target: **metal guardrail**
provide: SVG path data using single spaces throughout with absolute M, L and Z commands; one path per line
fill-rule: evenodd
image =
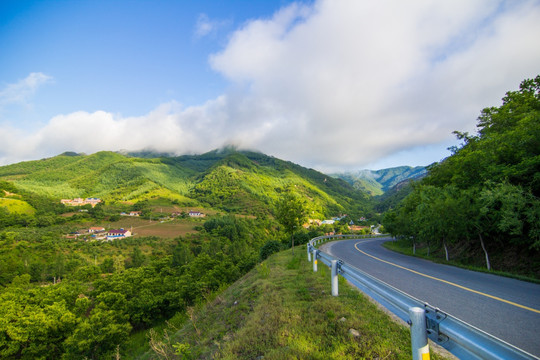
M 337 296 L 337 274 L 342 276 L 365 293 L 384 306 L 404 321 L 411 325 L 410 310 L 414 308 L 424 308 L 427 337 L 461 359 L 495 360 L 522 359 L 540 359 L 533 355 L 487 333 L 443 311 L 417 299 L 386 283 L 320 250 L 316 246 L 329 240 L 354 239 L 385 237 L 389 235 L 337 235 L 313 238 L 308 244 L 307 249 L 309 262 L 313 256 L 313 269 L 317 272 L 317 258 L 337 273 L 332 275 L 332 294 Z

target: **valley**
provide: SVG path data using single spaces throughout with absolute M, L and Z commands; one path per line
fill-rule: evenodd
M 0 357 L 10 359 L 192 358 L 204 354 L 224 358 L 251 358 L 259 356 L 316 356 L 343 356 L 343 350 L 361 356 L 407 358 L 403 350 L 408 345 L 386 346 L 379 331 L 390 326 L 382 320 L 361 323 L 365 337 L 346 337 L 347 329 L 340 325 L 343 303 L 325 298 L 326 290 L 316 290 L 315 280 L 298 274 L 307 241 L 321 235 L 353 233 L 366 234 L 374 228 L 392 235 L 398 240 L 387 246 L 412 256 L 538 282 L 540 271 L 538 152 L 538 110 L 540 77 L 524 82 L 519 91 L 509 92 L 499 108 L 484 109 L 477 135 L 455 132 L 463 144 L 453 150 L 453 155 L 426 168 L 406 167 L 340 174 L 335 177 L 257 152 L 225 148 L 198 155 L 168 156 L 143 151 L 144 157 L 104 151 L 88 155 L 69 152 L 50 158 L 0 166 Z M 255 275 L 259 277 L 245 292 L 237 312 L 220 308 L 228 317 L 225 325 L 207 328 L 211 340 L 198 329 L 206 305 L 219 305 L 232 284 L 237 286 Z M 298 301 L 315 300 L 310 306 L 323 308 L 331 334 L 319 348 L 307 346 L 304 338 L 320 336 L 294 309 Z M 295 293 L 271 298 L 292 315 L 298 328 L 279 315 L 262 299 L 249 296 L 269 292 L 280 280 L 265 281 L 272 271 L 287 272 L 293 283 L 286 284 Z M 269 346 L 253 341 L 253 327 L 267 327 L 281 331 L 278 337 L 268 334 Z M 259 316 L 248 318 L 254 309 Z M 245 328 L 242 319 L 249 319 Z
M 314 236 L 349 231 L 354 225 L 362 234 L 378 221 L 372 210 L 370 198 L 345 182 L 295 164 L 257 153 L 224 149 L 196 156 L 141 158 L 109 152 L 86 155 L 67 153 L 51 158 L 0 167 L 0 189 L 5 194 L 0 209 L 0 300 L 4 305 L 0 311 L 0 353 L 3 358 L 100 358 L 110 356 L 137 358 L 150 350 L 150 343 L 140 333 L 147 334 L 175 317 L 182 317 L 195 306 L 218 294 L 272 253 L 288 247 L 292 239 L 300 246 Z M 287 193 L 299 194 L 305 217 L 291 236 L 287 235 L 274 215 L 274 206 Z M 140 348 L 137 356 L 128 349 Z

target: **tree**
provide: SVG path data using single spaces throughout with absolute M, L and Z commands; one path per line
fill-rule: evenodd
M 130 267 L 134 267 L 136 268 L 142 266 L 145 261 L 145 256 L 139 248 L 140 247 L 134 247 L 134 248 L 130 256 L 131 257 L 130 266 Z
M 120 273 L 124 271 L 125 269 L 125 263 L 123 255 L 113 256 L 114 266 L 114 270 L 116 273 Z
M 172 267 L 180 267 L 188 264 L 192 260 L 194 256 L 189 247 L 189 245 L 182 241 L 179 241 L 177 246 L 173 249 L 172 260 Z
M 113 273 L 114 271 L 114 261 L 112 258 L 108 257 L 100 264 L 101 271 L 104 273 Z
M 293 237 L 295 230 L 304 224 L 307 220 L 307 212 L 305 202 L 295 194 L 289 191 L 283 195 L 283 197 L 276 203 L 276 218 L 281 225 L 285 228 L 285 231 L 291 235 L 292 251 L 294 254 L 294 237 Z
M 486 218 L 490 219 L 500 234 L 505 236 L 512 243 L 538 249 L 540 247 L 539 230 L 539 217 L 540 201 L 533 195 L 524 191 L 520 186 L 516 186 L 506 183 L 497 184 L 489 183 L 481 192 L 479 198 L 481 202 L 480 214 Z
M 523 81 L 519 90 L 507 92 L 500 107 L 492 107 L 483 109 L 477 123 L 478 132 L 474 135 L 457 131 L 453 132 L 462 143 L 459 147 L 452 147 L 452 155 L 439 163 L 429 167 L 429 175 L 413 187 L 413 192 L 401 202 L 397 209 L 385 217 L 385 222 L 393 234 L 415 236 L 427 243 L 429 252 L 430 241 L 441 242 L 448 260 L 449 244 L 456 243 L 462 249 L 468 247 L 472 237 L 478 239 L 484 254 L 486 267 L 491 270 L 489 251 L 499 254 L 504 251 L 510 254 L 527 251 L 531 258 L 516 260 L 523 264 L 525 260 L 535 263 L 540 249 L 540 140 L 540 75 L 535 78 Z M 507 266 L 500 262 L 496 266 Z
M 106 357 L 110 358 L 117 346 L 127 339 L 132 328 L 129 323 L 115 312 L 104 308 L 98 305 L 92 312 L 88 318 L 81 321 L 72 334 L 65 341 L 66 352 L 64 355 L 64 359 L 82 358 L 97 359 Z

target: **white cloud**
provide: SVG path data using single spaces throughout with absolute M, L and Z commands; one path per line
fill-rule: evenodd
M 505 91 L 516 88 L 522 79 L 534 76 L 540 72 L 540 48 L 532 45 L 540 35 L 540 5 L 535 1 L 522 1 L 509 3 L 489 1 L 410 1 L 405 3 L 398 1 L 339 1 L 323 0 L 308 8 L 294 4 L 278 12 L 271 19 L 252 21 L 232 35 L 226 49 L 210 58 L 212 66 L 233 81 L 244 86 L 252 101 L 271 104 L 272 111 L 255 112 L 249 117 L 269 129 L 256 146 L 264 151 L 318 166 L 333 164 L 360 165 L 397 152 L 424 145 L 447 143 L 453 130 L 473 130 L 477 116 L 484 106 L 498 105 Z
M 195 31 L 195 35 L 197 38 L 206 36 L 207 35 L 213 30 L 214 26 L 206 14 L 200 14 L 197 20 Z
M 230 22 L 226 20 L 211 20 L 206 13 L 202 13 L 198 15 L 197 22 L 196 21 L 194 33 L 195 39 L 199 39 L 213 34 L 220 29 L 225 26 L 229 24 Z
M 26 78 L 12 84 L 7 84 L 0 92 L 0 107 L 9 104 L 17 103 L 20 104 L 25 105 L 40 86 L 48 82 L 52 81 L 53 78 L 40 72 L 35 72 L 29 74 Z
M 245 130 L 240 122 L 231 124 L 230 115 L 238 110 L 228 108 L 229 100 L 223 96 L 197 107 L 182 108 L 180 104 L 173 102 L 162 105 L 148 114 L 138 117 L 125 117 L 102 111 L 90 113 L 82 111 L 53 117 L 45 126 L 32 133 L 25 132 L 3 124 L 0 134 L 0 164 L 6 164 L 28 159 L 33 159 L 56 155 L 65 151 L 92 153 L 103 150 L 117 151 L 149 149 L 180 154 L 191 153 L 200 153 L 229 144 L 246 142 L 237 140 L 245 136 L 253 137 L 252 129 Z M 238 137 L 232 136 L 224 136 L 224 134 L 238 134 Z
M 227 93 L 196 107 L 183 108 L 177 103 L 165 104 L 145 116 L 127 118 L 105 112 L 79 112 L 55 117 L 44 127 L 31 134 L 17 134 L 15 129 L 2 129 L 0 136 L 0 162 L 6 163 L 18 157 L 52 155 L 68 150 L 88 152 L 107 150 L 151 148 L 179 153 L 203 152 L 229 143 L 255 149 L 312 167 L 361 167 L 397 153 L 404 154 L 415 148 L 433 149 L 436 144 L 448 144 L 453 130 L 473 130 L 482 107 L 499 105 L 504 92 L 517 88 L 521 80 L 540 74 L 540 48 L 535 45 L 540 35 L 540 4 L 535 1 L 517 1 L 467 0 L 442 2 L 428 0 L 396 1 L 319 0 L 312 5 L 290 4 L 269 18 L 250 21 L 233 33 L 224 49 L 209 58 L 211 66 L 234 84 Z M 199 20 L 197 33 L 202 37 L 212 31 L 211 21 L 203 16 Z

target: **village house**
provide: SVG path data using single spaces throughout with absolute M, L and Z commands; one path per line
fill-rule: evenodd
M 80 206 L 82 203 L 83 199 L 81 198 L 76 198 L 72 199 L 61 199 L 61 203 L 68 206 Z
M 66 238 L 71 239 L 76 239 L 80 237 L 84 237 L 86 239 L 89 234 L 92 238 L 97 238 L 102 236 L 103 238 L 106 236 L 104 227 L 90 227 L 89 229 L 76 231 L 69 234 L 65 235 Z
M 205 214 L 198 211 L 194 211 L 190 210 L 188 214 L 188 216 L 193 217 L 203 217 L 207 216 Z
M 65 235 L 65 238 L 70 239 L 77 239 L 78 237 L 84 235 L 79 232 L 77 230 L 76 232 L 72 232 L 69 234 Z
M 121 216 L 137 216 L 137 217 L 142 215 L 142 211 L 130 211 L 129 213 L 123 212 L 120 213 Z
M 132 235 L 131 231 L 123 229 L 112 229 L 107 232 L 107 240 L 113 240 L 122 238 L 129 237 Z
M 87 204 L 89 204 L 93 207 L 95 207 L 97 204 L 101 202 L 101 199 L 97 198 L 87 198 L 83 201 Z
M 61 203 L 67 206 L 83 206 L 89 204 L 93 207 L 94 207 L 99 203 L 101 202 L 101 199 L 97 198 L 85 198 L 87 199 L 79 198 L 75 198 L 73 199 L 61 199 Z

